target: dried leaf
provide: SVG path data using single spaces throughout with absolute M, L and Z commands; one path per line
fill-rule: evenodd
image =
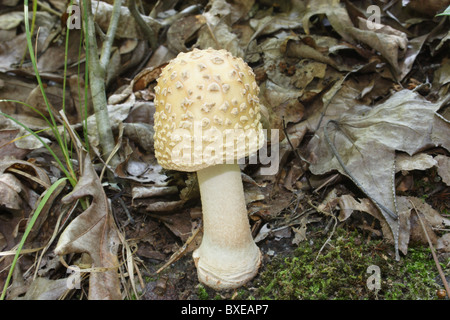
M 205 17 L 201 15 L 191 15 L 193 16 L 188 16 L 174 22 L 170 27 L 167 32 L 167 37 L 168 45 L 171 50 L 175 52 L 184 52 L 189 51 L 185 44 L 205 23 L 206 21 Z
M 0 42 L 0 71 L 5 72 L 14 69 L 14 64 L 18 63 L 23 56 L 27 49 L 26 46 L 26 40 L 25 33 L 23 33 L 18 35 L 10 41 L 6 42 Z
M 0 205 L 8 210 L 20 210 L 22 207 L 22 200 L 20 196 L 20 192 L 22 191 L 23 187 L 21 182 L 13 175 L 8 173 L 0 174 Z
M 209 10 L 203 13 L 206 23 L 199 31 L 196 45 L 201 48 L 206 48 L 210 47 L 218 49 L 225 49 L 237 57 L 244 57 L 244 52 L 240 46 L 238 38 L 231 30 L 231 23 L 227 24 L 225 17 L 229 17 L 231 13 L 232 7 L 229 3 L 224 0 L 215 0 L 210 2 L 211 6 Z
M 153 148 L 154 142 L 153 138 L 154 132 L 153 126 L 146 123 L 124 123 L 124 135 L 129 139 L 134 142 L 140 147 L 147 153 L 150 153 L 154 151 Z
M 109 201 L 104 192 L 100 181 L 92 165 L 89 155 L 86 155 L 83 165 L 83 175 L 72 192 L 63 199 L 63 203 L 68 203 L 88 196 L 92 197 L 92 202 L 88 208 L 71 222 L 61 235 L 54 253 L 59 255 L 63 255 L 71 253 L 88 253 L 93 262 L 92 268 L 106 268 L 105 270 L 95 271 L 90 275 L 89 288 L 89 299 L 99 300 L 108 299 L 121 299 L 120 286 L 118 272 L 118 263 L 117 252 L 119 243 L 119 239 L 111 213 Z
M 178 193 L 178 188 L 175 186 L 168 186 L 162 187 L 152 186 L 148 187 L 144 186 L 137 186 L 132 188 L 132 202 L 136 199 L 150 197 L 157 197 L 176 194 Z
M 121 8 L 120 17 L 117 29 L 115 34 L 116 38 L 139 39 L 146 39 L 146 38 L 142 30 L 136 22 L 127 7 L 123 6 Z M 99 26 L 105 33 L 107 32 L 113 10 L 113 5 L 110 4 L 103 1 L 98 1 L 92 0 L 92 12 L 94 12 L 95 21 Z M 147 25 L 148 25 L 152 28 L 155 34 L 157 34 L 160 28 L 160 24 L 155 20 L 150 17 L 145 15 L 140 15 Z
M 440 229 L 447 228 L 450 224 L 450 220 L 443 217 L 435 210 L 421 199 L 413 197 L 398 197 L 397 201 L 401 217 L 404 217 L 399 229 L 400 241 L 399 249 L 405 254 L 407 253 L 407 249 L 409 241 L 419 242 L 424 244 L 428 243 L 425 235 L 418 219 L 417 214 L 412 211 L 413 210 L 422 215 L 422 219 L 424 223 L 427 234 L 434 245 L 436 245 L 438 241 L 438 237 L 433 229 Z
M 420 225 L 417 221 L 417 216 L 410 211 L 414 209 L 424 216 L 425 226 L 428 234 L 435 245 L 439 239 L 433 229 L 440 229 L 447 228 L 450 224 L 450 220 L 443 217 L 429 205 L 422 200 L 414 197 L 402 197 L 397 197 L 398 213 L 399 213 L 398 234 L 398 248 L 403 254 L 407 254 L 409 242 L 414 241 L 426 244 L 427 240 Z M 368 198 L 358 200 L 349 195 L 343 195 L 334 199 L 328 204 L 332 206 L 338 201 L 340 209 L 339 220 L 344 221 L 348 219 L 354 211 L 358 211 L 368 213 L 380 221 L 381 226 L 384 238 L 394 244 L 395 240 L 390 229 L 392 226 L 388 225 L 372 202 Z
M 108 104 L 107 108 L 111 126 L 113 130 L 117 129 L 120 124 L 128 117 L 129 111 L 134 105 L 135 99 L 134 95 L 130 95 L 126 101 L 122 103 L 118 104 Z M 99 140 L 96 120 L 95 114 L 88 117 L 87 121 L 87 125 L 90 145 L 97 147 L 99 146 Z
M 439 176 L 441 177 L 443 182 L 448 186 L 450 186 L 450 157 L 448 157 L 443 155 L 439 155 L 434 158 L 437 162 L 437 168 Z
M 68 289 L 68 279 L 63 278 L 61 279 L 53 280 L 45 278 L 37 277 L 31 284 L 27 290 L 24 297 L 16 298 L 16 300 L 58 300 Z
M 447 233 L 442 236 L 442 237 L 438 239 L 436 249 L 443 252 L 450 252 L 450 233 Z
M 338 153 L 345 167 L 344 169 L 331 150 L 324 133 L 323 126 L 309 143 L 309 150 L 315 156 L 309 170 L 315 174 L 323 174 L 333 170 L 337 170 L 355 181 L 359 182 L 360 186 L 371 197 L 377 201 L 377 205 L 391 229 L 396 245 L 398 244 L 398 236 L 399 221 L 393 218 L 392 213 L 396 213 L 395 200 L 393 190 L 394 168 L 395 151 L 403 151 L 412 155 L 427 147 L 433 146 L 444 145 L 450 132 L 450 125 L 439 129 L 443 131 L 440 137 L 433 136 L 435 112 L 439 109 L 439 104 L 432 103 L 422 98 L 415 93 L 408 90 L 404 90 L 396 93 L 383 103 L 372 108 L 359 107 L 344 113 L 340 118 L 338 127 L 328 126 L 328 138 Z M 326 112 L 335 113 L 331 109 Z
M 430 155 L 423 153 L 416 154 L 412 156 L 403 153 L 398 155 L 397 155 L 395 164 L 396 168 L 396 172 L 402 171 L 423 170 L 429 169 L 437 164 L 437 161 Z
M 9 158 L 22 159 L 32 150 L 28 149 L 25 149 L 17 147 L 14 141 L 20 130 L 16 129 L 10 130 L 0 130 L 0 160 L 2 159 Z
M 302 21 L 303 27 L 306 34 L 310 34 L 310 30 L 309 26 L 311 17 L 318 15 L 324 14 L 335 31 L 346 41 L 352 43 L 352 38 L 347 32 L 347 28 L 353 26 L 351 19 L 350 19 L 346 10 L 338 1 L 326 0 L 319 0 L 317 1 L 309 1 L 306 12 L 303 16 Z
M 15 28 L 20 25 L 23 21 L 24 20 L 24 16 L 23 12 L 19 12 L 15 11 L 17 12 L 11 12 L 4 14 L 0 15 L 0 29 L 5 30 L 7 30 Z
M 405 33 L 384 25 L 372 23 L 376 26 L 372 29 L 368 29 L 368 21 L 359 17 L 359 28 L 351 27 L 346 30 L 355 38 L 355 39 L 364 43 L 381 53 L 381 54 L 394 68 L 397 73 L 400 73 L 399 58 L 403 55 L 407 48 L 408 43 L 408 39 Z
M 298 28 L 302 26 L 302 22 L 301 18 L 305 12 L 306 8 L 304 1 L 291 1 L 292 7 L 287 11 L 274 14 L 266 16 L 250 19 L 249 23 L 252 28 L 255 29 L 258 35 L 264 35 L 271 34 L 275 32 L 280 30 L 285 29 L 289 30 Z

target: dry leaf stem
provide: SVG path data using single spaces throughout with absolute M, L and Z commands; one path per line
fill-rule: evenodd
M 440 265 L 437 257 L 432 243 L 427 232 L 424 224 L 417 209 L 416 209 L 414 204 L 411 200 L 410 202 L 414 208 L 414 212 L 415 211 L 417 215 L 423 231 L 429 245 L 435 264 L 437 268 L 442 281 L 448 297 L 450 297 L 450 290 L 444 274 Z

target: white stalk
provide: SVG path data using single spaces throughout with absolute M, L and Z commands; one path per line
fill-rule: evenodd
M 197 171 L 202 203 L 203 219 L 203 239 L 201 245 L 193 254 L 194 260 L 197 267 L 199 280 L 205 284 L 215 289 L 227 289 L 239 287 L 254 277 L 258 270 L 261 260 L 261 254 L 252 237 L 249 224 L 240 169 L 237 164 L 223 164 L 213 166 Z

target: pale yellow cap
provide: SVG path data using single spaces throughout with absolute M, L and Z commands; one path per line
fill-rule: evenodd
M 253 71 L 241 58 L 233 57 L 228 51 L 211 49 L 201 50 L 195 49 L 187 53 L 181 53 L 166 66 L 162 71 L 155 89 L 154 142 L 156 159 L 163 168 L 181 171 L 197 171 L 211 165 L 229 163 L 253 154 L 263 146 L 264 136 L 260 119 L 259 89 L 256 83 Z

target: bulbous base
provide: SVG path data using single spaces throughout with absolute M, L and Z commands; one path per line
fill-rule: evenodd
M 193 252 L 193 257 L 197 270 L 198 278 L 200 282 L 216 290 L 234 289 L 243 285 L 253 278 L 257 274 L 261 261 L 261 252 L 255 243 L 251 249 L 239 252 L 222 252 L 221 256 L 219 252 L 213 252 L 205 253 L 202 246 Z

